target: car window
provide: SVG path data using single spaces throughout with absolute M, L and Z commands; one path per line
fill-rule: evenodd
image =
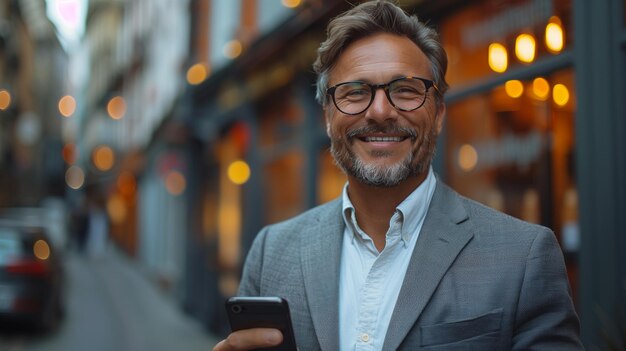
M 0 228 L 0 264 L 4 264 L 10 258 L 20 254 L 21 252 L 21 242 L 20 237 L 18 232 L 12 229 L 4 228 Z

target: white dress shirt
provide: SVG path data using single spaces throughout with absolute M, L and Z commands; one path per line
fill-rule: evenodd
M 346 224 L 343 239 L 340 273 L 339 320 L 340 324 L 339 329 L 340 350 L 382 350 L 384 340 L 406 271 L 414 248 L 436 186 L 436 180 L 431 167 L 424 182 L 401 203 L 397 207 L 390 221 L 384 249 L 379 253 L 371 238 L 361 230 L 356 220 L 355 210 L 347 194 L 348 184 L 343 188 L 343 216 Z

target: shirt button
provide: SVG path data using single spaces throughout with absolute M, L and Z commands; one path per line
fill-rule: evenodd
M 366 342 L 368 342 L 370 340 L 370 336 L 366 333 L 365 333 L 361 335 L 361 341 Z

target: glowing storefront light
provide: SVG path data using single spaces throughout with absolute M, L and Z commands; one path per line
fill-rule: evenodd
M 118 120 L 124 117 L 126 110 L 126 103 L 122 96 L 116 96 L 111 99 L 107 105 L 107 111 L 109 115 L 112 119 Z
M 36 257 L 41 260 L 45 260 L 49 258 L 50 254 L 50 248 L 48 244 L 45 240 L 39 240 L 35 241 L 33 248 L 33 252 L 35 256 Z
M 553 15 L 550 20 L 546 27 L 545 34 L 545 40 L 546 46 L 551 53 L 556 54 L 562 51 L 564 44 L 564 35 L 561 22 L 559 18 Z
M 478 160 L 478 155 L 476 150 L 471 144 L 465 144 L 460 147 L 459 151 L 458 162 L 459 165 L 462 170 L 468 172 L 472 170 L 476 167 Z
M 66 184 L 71 188 L 75 190 L 80 189 L 84 184 L 85 176 L 84 172 L 80 167 L 76 166 L 71 166 L 66 170 L 65 176 Z
M 228 170 L 228 178 L 234 183 L 239 185 L 243 184 L 247 182 L 249 178 L 251 173 L 249 165 L 245 162 L 240 160 L 239 161 L 235 161 L 229 165 Z
M 523 94 L 524 88 L 523 84 L 521 81 L 517 80 L 510 80 L 505 83 L 505 91 L 508 96 L 512 98 L 518 98 Z
M 0 110 L 5 110 L 10 106 L 11 102 L 11 95 L 7 90 L 3 89 L 1 90 L 0 91 Z
M 106 171 L 110 170 L 113 166 L 115 162 L 115 156 L 113 150 L 108 146 L 104 145 L 96 148 L 93 153 L 92 158 L 94 164 L 97 169 L 101 171 Z
M 535 39 L 532 35 L 528 34 L 521 34 L 516 38 L 515 49 L 516 56 L 521 62 L 528 63 L 533 62 L 535 57 L 536 47 Z
M 120 224 L 124 222 L 127 216 L 127 208 L 125 203 L 121 195 L 117 194 L 113 194 L 108 200 L 106 206 L 107 212 L 111 221 L 115 224 Z
M 281 2 L 283 5 L 284 6 L 288 8 L 294 8 L 298 7 L 301 3 L 301 0 L 282 0 Z
M 533 80 L 532 89 L 534 96 L 538 99 L 544 101 L 548 99 L 550 91 L 550 86 L 548 82 L 545 78 L 539 77 Z
M 568 89 L 565 85 L 561 84 L 555 84 L 553 88 L 552 94 L 553 100 L 558 106 L 564 106 L 568 103 L 570 96 L 569 90 Z
M 186 179 L 184 175 L 180 172 L 175 170 L 169 172 L 165 177 L 165 186 L 167 191 L 172 195 L 180 195 L 185 191 L 186 187 Z
M 493 43 L 489 45 L 488 55 L 488 59 L 489 67 L 494 71 L 500 73 L 505 72 L 507 68 L 508 64 L 508 56 L 506 48 L 501 44 L 497 43 Z
M 62 97 L 59 101 L 58 106 L 59 111 L 63 117 L 69 117 L 73 115 L 76 109 L 76 101 L 73 96 L 67 95 Z
M 228 58 L 232 59 L 236 58 L 241 55 L 241 54 L 243 50 L 242 43 L 237 40 L 232 40 L 225 44 L 223 51 L 225 56 Z
M 188 69 L 186 77 L 189 84 L 193 85 L 197 85 L 203 82 L 207 77 L 209 72 L 207 66 L 201 63 L 198 63 L 193 65 Z

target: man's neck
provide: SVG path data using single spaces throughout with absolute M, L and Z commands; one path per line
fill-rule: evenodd
M 408 179 L 393 187 L 378 187 L 364 184 L 349 176 L 348 194 L 355 209 L 357 222 L 362 230 L 371 237 L 375 245 L 379 252 L 384 248 L 390 220 L 399 204 L 421 184 L 426 178 L 428 171 L 422 174 Z

